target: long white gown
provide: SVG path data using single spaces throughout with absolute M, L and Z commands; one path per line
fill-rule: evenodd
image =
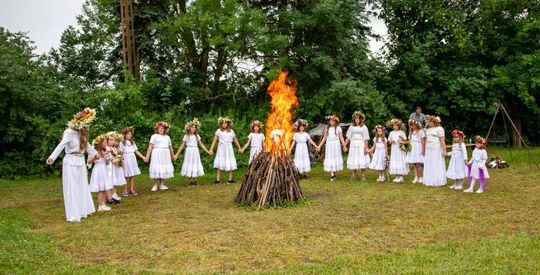
M 446 169 L 445 158 L 442 153 L 443 151 L 439 138 L 444 138 L 445 134 L 443 128 L 439 126 L 426 129 L 426 146 L 424 164 L 424 174 L 423 181 L 424 185 L 429 186 L 442 186 L 446 185 L 447 181 L 446 176 Z
M 219 129 L 214 133 L 218 138 L 218 145 L 215 159 L 214 160 L 213 167 L 222 171 L 233 171 L 237 169 L 237 164 L 232 144 L 233 140 L 234 140 L 235 134 L 233 130 L 225 131 Z
M 199 135 L 185 135 L 183 138 L 186 147 L 185 151 L 184 158 L 181 170 L 181 175 L 186 176 L 192 178 L 199 177 L 204 175 L 204 171 L 203 166 L 201 162 L 200 153 L 198 147 L 198 141 L 201 139 Z
M 450 179 L 463 179 L 467 177 L 468 173 L 468 169 L 464 162 L 468 159 L 466 147 L 464 143 L 453 143 L 452 147 L 452 151 L 447 154 L 451 157 L 446 175 Z
M 297 132 L 293 134 L 293 139 L 296 143 L 295 148 L 294 158 L 294 162 L 295 166 L 300 173 L 305 173 L 311 171 L 311 162 L 310 162 L 308 146 L 307 144 L 311 138 L 308 133 L 304 132 L 300 133 L 301 132 Z
M 347 161 L 347 168 L 351 170 L 364 169 L 368 168 L 370 163 L 370 159 L 369 154 L 365 154 L 365 141 L 370 139 L 369 133 L 367 128 L 364 124 L 363 126 L 350 126 L 347 131 L 346 136 L 350 141 L 350 148 Z
M 389 174 L 402 176 L 407 175 L 409 171 L 409 167 L 406 161 L 407 154 L 400 149 L 398 143 L 397 143 L 400 139 L 405 140 L 407 139 L 405 134 L 401 129 L 396 131 L 391 131 L 388 138 L 389 142 L 393 142 L 391 145 L 391 151 L 389 169 Z
M 341 147 L 341 141 L 339 135 L 342 131 L 341 127 L 337 126 L 338 127 L 327 127 L 327 138 L 325 148 L 325 157 L 323 165 L 325 172 L 335 172 L 343 170 L 343 161 Z
M 54 161 L 64 149 L 65 155 L 62 162 L 62 182 L 66 219 L 70 222 L 77 222 L 95 212 L 95 206 L 89 188 L 88 177 L 88 173 L 84 156 L 85 152 L 92 156 L 96 155 L 97 153 L 88 142 L 86 146 L 82 152 L 80 146 L 80 133 L 71 129 L 66 129 L 63 134 L 62 140 L 57 146 L 49 157 Z

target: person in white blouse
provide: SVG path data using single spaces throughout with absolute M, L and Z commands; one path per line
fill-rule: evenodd
M 406 162 L 413 165 L 415 178 L 413 179 L 412 183 L 423 183 L 423 162 L 424 164 L 423 147 L 426 139 L 425 136 L 425 131 L 423 130 L 420 122 L 415 120 L 409 120 L 409 139 L 411 143 L 411 151 L 407 155 Z
M 326 117 L 328 124 L 327 128 L 323 131 L 323 136 L 318 146 L 320 149 L 326 142 L 325 153 L 325 157 L 323 165 L 324 171 L 329 172 L 330 174 L 330 181 L 336 181 L 336 172 L 343 170 L 342 148 L 346 153 L 348 149 L 344 146 L 345 142 L 343 136 L 342 129 L 339 125 L 340 119 L 335 115 L 331 115 Z
M 397 177 L 392 181 L 402 183 L 404 182 L 404 176 L 408 174 L 409 170 L 409 167 L 406 161 L 407 154 L 401 150 L 400 146 L 406 142 L 407 138 L 405 133 L 402 129 L 404 123 L 399 119 L 393 119 L 389 121 L 388 125 L 393 128 L 388 137 L 388 141 L 391 146 L 390 152 L 391 151 L 389 167 L 389 175 L 394 175 Z
M 370 138 L 367 126 L 364 124 L 365 116 L 361 111 L 355 111 L 352 116 L 352 125 L 348 129 L 346 133 L 345 147 L 350 144 L 349 154 L 347 160 L 347 167 L 351 172 L 351 180 L 355 179 L 358 170 L 360 170 L 362 182 L 366 180 L 365 175 L 365 169 L 369 168 L 370 160 L 368 143 Z
M 455 183 L 449 187 L 450 189 L 461 190 L 463 189 L 463 184 L 468 173 L 467 162 L 468 158 L 466 146 L 464 142 L 464 132 L 457 130 L 453 130 L 452 133 L 453 138 L 452 151 L 447 154 L 451 157 L 448 168 L 446 174 L 449 179 L 454 179 Z
M 199 149 L 199 145 L 208 155 L 210 152 L 201 140 L 201 138 L 198 134 L 200 124 L 197 118 L 195 118 L 186 124 L 184 128 L 185 134 L 182 142 L 177 152 L 174 157 L 175 161 L 185 147 L 186 149 L 182 166 L 180 174 L 187 177 L 190 179 L 189 187 L 198 186 L 196 178 L 204 175 L 204 171 L 200 156 Z
M 426 142 L 424 143 L 423 154 L 425 158 L 424 163 L 424 174 L 423 183 L 427 186 L 442 186 L 446 185 L 446 168 L 445 159 L 446 155 L 445 134 L 444 130 L 441 126 L 441 121 L 439 117 L 430 115 L 426 115 L 427 124 L 426 135 Z
M 247 147 L 251 145 L 250 154 L 248 164 L 251 164 L 252 160 L 260 153 L 263 152 L 265 145 L 265 134 L 261 133 L 262 129 L 262 123 L 257 120 L 250 122 L 251 133 L 248 136 L 247 141 L 240 151 L 242 154 L 247 148 Z
M 166 180 L 174 177 L 174 168 L 171 160 L 174 158 L 174 152 L 171 140 L 167 133 L 169 128 L 169 124 L 163 121 L 159 121 L 154 126 L 156 133 L 151 136 L 146 156 L 146 161 L 150 160 L 150 169 L 149 167 L 150 178 L 154 181 L 154 185 L 150 191 L 154 192 L 157 190 L 167 190 L 168 188 L 165 184 Z
M 294 158 L 294 164 L 296 168 L 300 174 L 302 178 L 307 178 L 306 172 L 311 171 L 311 161 L 309 156 L 309 152 L 308 143 L 315 147 L 316 150 L 318 150 L 316 143 L 312 140 L 309 134 L 305 131 L 308 126 L 308 122 L 303 119 L 298 119 L 293 125 L 296 130 L 293 136 L 293 140 L 289 149 L 290 152 L 295 147 Z M 291 154 L 289 151 L 289 156 Z
M 477 179 L 480 183 L 480 188 L 475 193 L 483 193 L 485 188 L 486 180 L 490 177 L 486 165 L 488 159 L 487 150 L 486 152 L 487 140 L 479 136 L 475 136 L 475 143 L 476 147 L 473 151 L 472 157 L 469 162 L 470 168 L 470 185 L 468 189 L 464 190 L 464 192 L 470 193 L 474 191 L 474 187 Z
M 61 152 L 66 151 L 62 163 L 62 181 L 65 211 L 67 221 L 72 222 L 78 222 L 82 219 L 95 212 L 95 206 L 89 189 L 88 174 L 84 155 L 88 153 L 90 160 L 97 154 L 96 150 L 89 144 L 88 140 L 90 124 L 94 121 L 96 112 L 92 109 L 87 108 L 76 114 L 71 121 L 68 122 L 68 128 L 64 131 L 62 139 L 50 156 L 46 160 L 46 165 L 52 165 Z
M 237 169 L 237 164 L 232 144 L 234 142 L 239 151 L 242 149 L 234 132 L 231 128 L 233 122 L 231 118 L 227 117 L 220 117 L 217 124 L 221 127 L 216 132 L 209 151 L 212 156 L 216 143 L 218 143 L 217 150 L 213 165 L 216 170 L 216 179 L 213 183 L 217 185 L 221 183 L 220 179 L 222 171 L 226 171 L 228 174 L 227 184 L 233 184 L 237 182 L 233 178 L 233 171 Z

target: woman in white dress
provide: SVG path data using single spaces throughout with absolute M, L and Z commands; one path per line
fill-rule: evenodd
M 243 153 L 247 148 L 247 147 L 251 145 L 250 154 L 248 165 L 251 164 L 252 160 L 261 152 L 262 152 L 265 145 L 265 134 L 261 133 L 262 127 L 262 123 L 257 120 L 250 122 L 251 133 L 248 136 L 248 140 L 239 152 Z
M 410 130 L 409 135 L 409 139 L 411 143 L 411 151 L 407 155 L 406 162 L 413 165 L 415 177 L 412 183 L 423 183 L 423 169 L 424 157 L 422 153 L 423 147 L 424 142 L 425 144 L 425 132 L 421 127 L 421 123 L 416 120 L 412 119 L 408 121 Z
M 108 173 L 107 168 L 107 164 L 111 160 L 107 158 L 107 141 L 108 139 L 106 134 L 102 134 L 95 138 L 92 143 L 97 153 L 93 159 L 88 161 L 89 163 L 93 162 L 93 166 L 91 176 L 89 187 L 91 192 L 98 193 L 97 197 L 98 205 L 98 211 L 109 211 L 112 209 L 105 204 L 107 199 L 112 199 L 111 192 L 113 187 L 112 180 Z
M 339 119 L 336 115 L 326 116 L 328 123 L 327 127 L 324 131 L 323 136 L 319 145 L 318 144 L 318 148 L 321 148 L 326 142 L 325 152 L 324 167 L 324 171 L 329 172 L 331 182 L 336 180 L 335 172 L 343 170 L 342 148 L 346 153 L 348 149 L 344 146 L 345 144 L 341 127 L 339 125 Z
M 126 197 L 130 195 L 136 196 L 137 194 L 134 188 L 134 177 L 141 174 L 137 161 L 137 156 L 146 162 L 146 158 L 138 149 L 137 145 L 132 139 L 135 129 L 132 127 L 128 127 L 123 130 L 123 134 L 124 140 L 120 144 L 120 150 L 123 154 L 123 166 L 124 176 L 129 183 L 130 188 L 128 193 L 128 186 L 126 183 L 123 195 Z
M 426 140 L 423 151 L 424 155 L 424 174 L 423 183 L 427 186 L 442 186 L 446 185 L 446 170 L 445 159 L 446 155 L 445 134 L 444 130 L 440 125 L 441 121 L 439 117 L 428 115 L 426 115 L 427 126 L 426 133 Z
M 408 174 L 409 170 L 408 164 L 406 163 L 406 159 L 407 155 L 400 147 L 407 139 L 405 132 L 402 130 L 403 124 L 400 119 L 391 119 L 388 124 L 394 129 L 390 133 L 388 139 L 389 144 L 391 144 L 391 151 L 389 167 L 389 175 L 394 175 L 397 177 L 392 181 L 402 183 L 404 182 L 404 176 Z
M 387 139 L 385 135 L 386 131 L 385 127 L 381 125 L 377 125 L 374 129 L 375 136 L 373 140 L 374 144 L 372 148 L 368 151 L 374 155 L 369 166 L 370 169 L 378 171 L 379 176 L 376 182 L 382 182 L 386 181 L 385 175 L 385 171 L 387 167 L 386 163 L 388 158 L 388 147 Z
M 216 155 L 213 166 L 216 170 L 216 179 L 213 184 L 220 184 L 221 171 L 225 171 L 228 172 L 228 178 L 227 183 L 232 184 L 236 182 L 233 178 L 233 171 L 237 169 L 237 165 L 232 144 L 234 142 L 239 151 L 242 149 L 238 141 L 234 132 L 231 128 L 232 124 L 232 119 L 228 117 L 219 117 L 218 122 L 220 128 L 216 132 L 209 151 L 212 156 L 214 148 L 217 142 L 218 144 Z
M 165 184 L 166 180 L 174 177 L 174 168 L 172 162 L 174 155 L 171 139 L 167 134 L 169 128 L 169 124 L 160 120 L 154 126 L 156 133 L 151 136 L 148 149 L 146 155 L 146 161 L 150 160 L 150 169 L 149 167 L 150 178 L 154 181 L 154 185 L 150 191 L 154 192 L 157 190 L 167 190 L 168 188 Z
M 112 181 L 113 186 L 112 193 L 112 198 L 117 201 L 121 201 L 121 197 L 117 193 L 116 187 L 126 186 L 126 180 L 124 176 L 123 163 L 123 154 L 119 147 L 120 144 L 123 140 L 123 136 L 115 131 L 111 131 L 106 134 L 108 138 L 108 143 L 107 150 L 112 159 L 109 165 Z
M 303 119 L 298 119 L 294 124 L 295 129 L 298 130 L 294 134 L 292 143 L 289 148 L 295 148 L 294 157 L 294 164 L 296 168 L 299 172 L 303 178 L 307 178 L 306 173 L 311 171 L 311 163 L 309 155 L 308 142 L 318 150 L 316 143 L 311 139 L 309 135 L 305 130 L 307 129 L 308 125 L 307 121 Z
M 358 169 L 361 173 L 361 180 L 365 182 L 365 171 L 369 166 L 370 162 L 368 142 L 370 138 L 368 129 L 366 125 L 364 125 L 365 115 L 359 111 L 355 111 L 352 116 L 352 125 L 348 129 L 346 134 L 345 147 L 350 143 L 350 147 L 347 162 L 347 168 L 352 171 L 351 180 L 355 179 Z
M 447 154 L 451 157 L 446 175 L 450 179 L 452 179 L 456 182 L 451 186 L 449 188 L 457 190 L 463 190 L 463 184 L 468 173 L 467 162 L 468 158 L 467 154 L 467 150 L 464 141 L 464 135 L 462 131 L 456 130 L 452 131 L 453 140 L 452 151 Z
M 61 152 L 65 150 L 65 155 L 62 164 L 62 182 L 66 219 L 70 222 L 77 222 L 95 212 L 95 206 L 89 189 L 88 180 L 88 174 L 84 156 L 86 152 L 91 159 L 97 154 L 88 141 L 89 129 L 92 122 L 95 118 L 96 111 L 92 109 L 86 108 L 84 110 L 76 114 L 71 121 L 68 122 L 67 127 L 60 142 L 46 161 L 46 165 L 52 165 Z
M 194 119 L 186 124 L 184 129 L 186 134 L 184 135 L 183 140 L 177 152 L 174 157 L 174 160 L 176 160 L 183 149 L 186 148 L 186 150 L 181 170 L 181 175 L 184 176 L 189 177 L 190 182 L 189 185 L 190 187 L 197 186 L 196 178 L 204 175 L 204 170 L 202 165 L 199 151 L 198 146 L 200 146 L 206 153 L 210 153 L 202 142 L 200 136 L 198 135 L 198 131 L 200 127 L 200 124 L 196 117 Z
M 470 193 L 474 191 L 475 182 L 477 179 L 480 183 L 480 188 L 475 193 L 483 193 L 485 188 L 485 180 L 490 177 L 487 169 L 486 164 L 488 157 L 486 149 L 487 145 L 487 140 L 479 136 L 475 136 L 475 143 L 476 147 L 473 151 L 471 160 L 469 161 L 470 169 L 470 185 L 468 189 L 464 190 L 464 192 Z

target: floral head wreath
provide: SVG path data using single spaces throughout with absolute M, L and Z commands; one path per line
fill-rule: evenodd
M 402 120 L 394 118 L 392 119 L 387 122 L 387 126 L 390 128 L 393 127 L 394 124 L 396 124 L 401 128 L 403 127 L 403 123 Z
M 67 127 L 74 130 L 86 130 L 90 128 L 90 126 L 96 117 L 96 111 L 97 110 L 86 107 L 80 112 L 73 116 L 73 118 L 67 123 Z M 82 116 L 78 115 L 82 113 Z
M 195 126 L 197 129 L 198 130 L 200 128 L 201 124 L 198 120 L 199 119 L 195 118 L 193 120 L 186 123 L 184 129 L 187 133 L 189 131 L 191 127 Z
M 134 127 L 130 126 L 125 128 L 122 130 L 123 135 L 124 135 L 129 132 L 134 133 L 135 129 Z
M 475 143 L 479 143 L 485 146 L 487 146 L 488 142 L 487 139 L 484 138 L 478 135 L 475 138 Z
M 257 126 L 261 129 L 263 126 L 263 125 L 259 120 L 255 120 L 250 123 L 250 128 L 252 129 L 256 126 Z
M 92 141 L 92 145 L 95 146 L 96 146 L 102 143 L 102 142 L 107 140 L 108 138 L 106 134 L 102 134 L 98 136 Z
M 355 111 L 352 116 L 352 120 L 354 120 L 356 118 L 361 118 L 363 121 L 365 118 L 365 114 L 360 111 Z
M 466 137 L 465 136 L 463 132 L 459 130 L 455 129 L 451 132 L 452 136 L 456 136 L 456 135 L 462 138 Z
M 418 120 L 413 119 L 409 119 L 409 126 L 417 126 L 418 128 L 422 128 L 422 126 Z
M 164 127 L 165 129 L 166 130 L 170 128 L 169 124 L 163 121 L 159 121 L 155 123 L 154 128 L 154 129 L 158 129 L 160 127 Z
M 218 123 L 221 128 L 222 123 L 224 123 L 224 122 L 228 124 L 230 125 L 228 126 L 232 126 L 233 122 L 233 119 L 229 117 L 219 117 L 218 119 Z
M 386 128 L 382 125 L 377 125 L 376 127 L 375 125 L 374 131 L 375 135 L 378 129 L 382 129 L 384 134 L 385 132 L 386 134 Z
M 298 129 L 301 124 L 304 128 L 306 128 L 308 127 L 308 124 L 307 120 L 303 119 L 297 119 L 293 125 L 295 129 Z
M 113 139 L 119 142 L 122 141 L 123 141 L 124 138 L 123 135 L 115 131 L 111 131 L 105 134 L 108 139 Z
M 441 118 L 439 116 L 427 115 L 425 117 L 427 121 L 433 122 L 434 124 L 439 125 L 441 122 Z
M 328 121 L 331 120 L 333 120 L 337 123 L 339 124 L 340 122 L 340 120 L 338 116 L 334 115 L 329 115 L 324 118 Z

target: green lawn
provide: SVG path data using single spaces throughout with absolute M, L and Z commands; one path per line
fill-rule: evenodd
M 376 175 L 370 170 L 367 182 L 348 182 L 348 170 L 338 174 L 338 181 L 331 184 L 319 164 L 302 185 L 308 202 L 293 207 L 258 211 L 237 206 L 232 202 L 240 185 L 210 185 L 213 173 L 201 180 L 202 186 L 187 188 L 187 180 L 178 176 L 169 183 L 170 191 L 150 193 L 151 182 L 146 175 L 138 177 L 139 196 L 126 198 L 110 212 L 95 214 L 79 223 L 65 222 L 60 178 L 9 181 L 0 179 L 0 188 L 3 198 L 0 202 L 0 273 L 139 273 L 143 272 L 222 273 L 375 273 L 511 273 L 540 274 L 540 171 L 527 163 L 526 151 L 514 151 L 514 162 L 510 161 L 507 150 L 489 148 L 490 155 L 498 154 L 510 162 L 511 168 L 491 171 L 485 194 L 466 194 L 443 187 L 435 188 L 415 184 L 375 183 Z M 540 161 L 540 148 L 534 148 L 534 155 Z

